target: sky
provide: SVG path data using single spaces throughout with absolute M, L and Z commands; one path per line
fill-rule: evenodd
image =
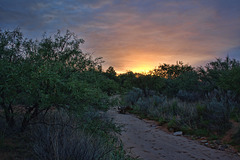
M 128 71 L 141 72 L 146 72 L 164 63 L 171 64 L 176 64 L 176 61 L 182 61 L 186 64 L 194 66 L 204 66 L 205 64 L 218 58 L 223 58 L 228 55 L 232 58 L 240 60 L 240 0 L 40 0 L 0 0 L 0 28 L 11 30 L 20 27 L 25 36 L 32 38 L 39 38 L 45 32 L 50 35 L 56 33 L 59 28 L 63 33 L 68 29 L 85 40 L 85 44 L 81 47 L 84 52 L 93 53 L 93 57 L 103 57 L 104 61 L 103 68 L 106 69 L 111 65 L 119 73 Z

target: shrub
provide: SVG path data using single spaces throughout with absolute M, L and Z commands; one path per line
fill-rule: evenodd
M 78 128 L 78 120 L 74 116 L 61 112 L 57 112 L 48 116 L 48 120 L 43 123 L 33 125 L 31 128 L 31 136 L 34 154 L 36 159 L 51 159 L 55 160 L 76 159 L 87 159 L 85 160 L 91 159 L 95 160 L 96 159 L 114 159 L 114 156 L 120 156 L 120 159 L 124 159 L 124 155 L 122 154 L 115 155 L 116 149 L 116 144 L 118 140 L 114 138 L 108 138 L 97 135 L 90 134 L 89 132 L 85 132 L 82 128 Z
M 190 102 L 195 102 L 199 100 L 200 98 L 200 94 L 196 92 L 192 92 L 183 90 L 179 90 L 176 96 L 178 96 L 176 97 L 183 101 Z
M 163 95 L 157 96 L 158 95 L 153 95 L 152 99 L 153 101 L 153 105 L 156 107 L 162 105 L 160 106 L 166 105 L 167 101 L 167 97 Z
M 194 133 L 195 135 L 203 137 L 204 135 L 204 137 L 209 136 L 209 131 L 206 129 L 198 129 L 194 130 Z
M 229 116 L 230 116 L 228 111 L 226 107 L 223 102 L 219 101 L 218 102 L 216 98 L 213 98 L 206 106 L 206 112 L 205 112 L 203 117 L 204 119 L 209 121 L 209 124 L 208 129 L 213 131 L 217 131 L 217 132 L 221 133 L 225 131 L 229 128 Z
M 143 91 L 141 89 L 137 88 L 134 88 L 130 91 L 129 91 L 125 97 L 125 98 L 126 105 L 134 105 L 139 99 L 139 98 L 143 96 Z
M 165 118 L 161 117 L 159 117 L 158 121 L 160 126 L 161 125 L 162 125 L 167 122 Z
M 178 126 L 177 121 L 175 117 L 174 117 L 168 122 L 167 126 L 169 130 L 171 128 L 176 129 Z
M 93 137 L 90 135 L 85 134 L 68 126 L 60 125 L 55 125 L 50 126 L 44 125 L 39 125 L 35 126 L 33 135 L 34 141 L 33 149 L 37 158 L 40 159 L 54 159 L 58 160 L 73 159 L 107 159 L 107 153 L 113 149 L 103 140 L 101 138 Z
M 204 112 L 201 112 L 202 118 L 203 119 L 209 122 L 209 124 L 207 128 L 212 131 L 217 131 L 218 133 L 222 133 L 225 131 L 230 128 L 229 122 L 230 116 L 237 118 L 239 113 L 238 111 L 239 106 L 236 100 L 236 94 L 230 91 L 225 91 L 221 89 L 215 89 L 211 92 L 209 92 L 206 96 L 208 101 L 205 102 L 205 104 L 206 108 L 204 108 Z
M 136 104 L 139 106 L 140 111 L 144 113 L 148 113 L 149 112 L 149 108 L 152 106 L 152 102 L 150 98 L 148 97 L 144 98 L 140 98 L 137 102 Z

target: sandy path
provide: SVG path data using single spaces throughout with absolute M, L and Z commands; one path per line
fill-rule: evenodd
M 174 136 L 163 131 L 158 129 L 156 125 L 152 123 L 148 123 L 144 121 L 139 119 L 133 115 L 127 114 L 120 114 L 115 110 L 113 109 L 108 111 L 109 116 L 112 117 L 117 124 L 124 125 L 124 130 L 120 137 L 124 145 L 124 149 L 133 157 L 137 157 L 146 160 L 193 160 L 191 159 L 198 160 L 213 160 L 217 159 L 222 160 L 240 160 L 240 157 L 226 152 L 212 149 L 199 144 L 198 142 L 191 140 L 181 136 Z

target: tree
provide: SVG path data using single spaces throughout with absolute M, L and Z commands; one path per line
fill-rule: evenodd
M 5 117 L 7 122 L 10 127 L 14 127 L 17 110 L 21 110 L 22 119 L 21 126 L 21 130 L 25 129 L 31 121 L 36 120 L 40 118 L 43 119 L 47 112 L 52 108 L 64 108 L 70 110 L 77 109 L 78 111 L 91 106 L 97 107 L 102 103 L 99 103 L 105 94 L 95 84 L 97 80 L 91 83 L 87 80 L 91 78 L 89 73 L 95 70 L 100 65 L 99 58 L 92 60 L 91 56 L 82 52 L 79 46 L 85 41 L 77 38 L 73 33 L 68 31 L 62 36 L 59 30 L 53 37 L 53 38 L 44 36 L 41 41 L 36 41 L 24 39 L 19 29 L 12 31 L 1 31 L 0 34 L 0 72 L 0 104 L 4 111 Z
M 240 93 L 240 66 L 236 66 L 238 67 L 233 67 L 231 70 L 223 72 L 224 73 L 220 76 L 219 83 L 218 83 L 220 87 L 226 90 L 231 90 L 238 94 L 239 97 Z
M 218 88 L 219 87 L 221 87 L 217 84 L 222 83 L 219 81 L 221 81 L 220 79 L 224 73 L 228 72 L 236 67 L 240 66 L 240 62 L 234 59 L 229 59 L 231 58 L 227 57 L 224 59 L 219 58 L 209 63 L 204 67 L 199 67 L 198 69 L 198 73 L 202 82 L 205 92 L 208 92 Z
M 159 76 L 163 78 L 173 79 L 178 77 L 180 75 L 185 72 L 193 71 L 194 69 L 194 68 L 188 65 L 184 65 L 183 62 L 180 61 L 175 64 L 177 65 L 171 65 L 167 64 L 159 65 L 157 69 L 155 69 L 152 71 L 149 72 L 153 75 Z
M 136 79 L 136 74 L 135 74 L 131 71 L 126 72 L 128 73 L 121 74 L 118 76 L 118 80 L 120 84 L 120 86 L 121 86 L 127 89 L 130 89 L 135 86 L 135 82 L 137 78 Z
M 106 73 L 110 74 L 114 76 L 116 76 L 116 70 L 115 72 L 114 67 L 110 66 L 106 71 Z
M 117 78 L 116 77 L 117 74 L 114 68 L 115 67 L 110 66 L 109 67 L 106 71 L 106 73 L 105 73 L 107 77 L 116 81 Z

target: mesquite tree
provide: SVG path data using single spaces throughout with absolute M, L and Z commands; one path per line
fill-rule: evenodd
M 86 77 L 87 73 L 96 69 L 101 63 L 101 58 L 94 59 L 88 54 L 83 53 L 79 46 L 85 41 L 77 38 L 72 32 L 67 31 L 65 35 L 61 35 L 60 30 L 52 37 L 43 36 L 43 37 L 40 41 L 36 41 L 25 39 L 19 29 L 15 29 L 14 31 L 0 31 L 0 107 L 3 109 L 6 121 L 11 128 L 15 125 L 16 114 L 21 114 L 21 129 L 24 130 L 31 121 L 41 118 L 43 119 L 47 112 L 52 108 L 65 108 L 69 109 L 78 108 L 85 108 L 88 106 L 95 106 L 99 105 L 103 95 L 100 89 L 92 84 L 88 83 L 82 76 Z

